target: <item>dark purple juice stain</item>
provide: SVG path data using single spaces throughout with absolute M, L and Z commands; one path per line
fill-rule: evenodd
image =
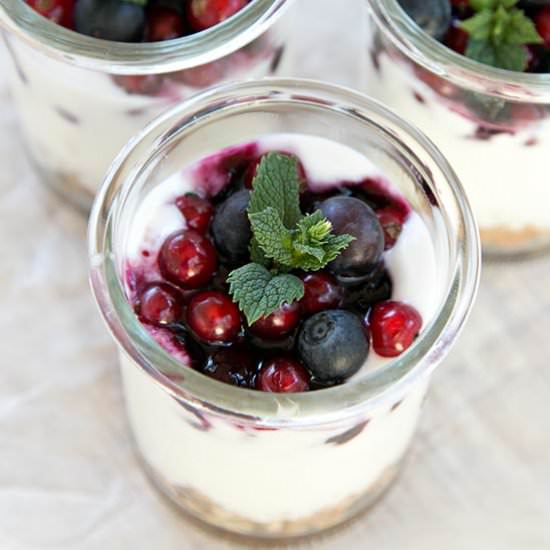
M 413 91 L 413 95 L 416 101 L 421 104 L 425 104 L 426 102 L 424 98 L 421 94 L 416 91 Z
M 133 266 L 128 264 L 126 267 L 125 276 L 125 281 L 128 292 L 129 291 L 132 301 L 134 301 L 133 297 L 141 291 L 144 287 L 147 281 L 146 274 L 146 270 L 141 266 Z
M 206 432 L 212 429 L 212 425 L 204 415 L 196 409 L 184 401 L 178 398 L 174 398 L 177 403 L 189 414 L 185 414 L 184 417 L 188 424 L 194 428 L 200 431 Z
M 371 420 L 367 420 L 359 423 L 350 429 L 337 435 L 327 439 L 324 443 L 328 445 L 333 445 L 340 446 L 345 444 L 352 440 L 360 434 L 361 434 Z
M 379 72 L 381 71 L 381 67 L 379 59 L 379 52 L 372 50 L 370 50 L 369 54 L 371 61 L 372 64 L 376 71 Z
M 192 171 L 192 176 L 195 190 L 199 195 L 209 197 L 215 203 L 221 202 L 231 191 L 233 187 L 243 175 L 250 162 L 258 158 L 259 152 L 258 146 L 255 142 L 247 144 L 228 148 L 222 151 L 209 156 L 202 160 L 198 164 Z
M 285 50 L 284 46 L 279 46 L 276 50 L 270 64 L 269 68 L 269 72 L 272 74 L 276 72 L 280 65 Z
M 400 400 L 393 404 L 390 410 L 390 412 L 392 412 L 394 411 L 402 404 L 403 400 Z
M 495 136 L 504 134 L 513 135 L 514 133 L 512 130 L 508 129 L 488 127 L 486 126 L 478 126 L 474 133 L 471 137 L 478 140 L 483 141 L 488 141 Z
M 395 208 L 401 215 L 404 222 L 412 210 L 406 199 L 391 190 L 388 182 L 382 178 L 377 178 L 366 178 L 356 185 L 349 186 L 355 195 L 359 190 L 363 195 L 365 202 L 371 202 L 375 209 L 390 207 Z
M 143 108 L 135 108 L 127 109 L 125 112 L 126 115 L 130 117 L 136 117 L 143 116 L 146 112 L 147 114 L 147 108 L 141 107 Z
M 61 107 L 55 106 L 54 109 L 58 115 L 59 115 L 67 122 L 73 125 L 79 125 L 80 123 L 79 119 L 77 116 Z
M 151 74 L 146 74 L 144 75 L 112 75 L 111 77 L 113 82 L 120 88 L 130 95 L 156 96 L 162 93 L 164 79 L 163 75 Z

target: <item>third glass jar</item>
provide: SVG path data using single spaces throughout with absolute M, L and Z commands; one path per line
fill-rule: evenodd
M 438 146 L 457 172 L 471 201 L 480 229 L 484 252 L 488 256 L 521 256 L 550 248 L 550 217 L 547 206 L 550 202 L 550 182 L 547 176 L 548 152 L 550 145 L 550 74 L 531 74 L 504 70 L 485 65 L 454 52 L 419 29 L 400 7 L 398 0 L 370 0 L 368 4 L 369 20 L 367 93 L 382 100 L 400 115 L 423 130 Z
M 223 81 L 255 78 L 284 72 L 289 60 L 289 43 L 292 14 L 287 12 L 293 0 L 253 0 L 236 15 L 205 31 L 162 42 L 134 43 L 109 42 L 76 33 L 42 17 L 21 0 L 3 0 L 0 5 L 0 22 L 3 40 L 9 53 L 8 78 L 31 161 L 44 182 L 84 210 L 88 209 L 108 167 L 122 146 L 149 121 L 169 107 L 202 89 Z

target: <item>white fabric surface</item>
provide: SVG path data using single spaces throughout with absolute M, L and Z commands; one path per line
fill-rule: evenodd
M 133 453 L 122 406 L 114 347 L 98 316 L 88 289 L 84 219 L 40 186 L 27 161 L 2 72 L 0 76 L 0 342 L 0 550 L 142 550 L 219 550 L 239 547 L 193 525 L 175 513 L 146 481 Z M 479 300 L 469 324 L 454 352 L 434 377 L 433 387 L 407 467 L 391 493 L 369 514 L 333 534 L 302 543 L 294 548 L 397 550 L 548 550 L 550 543 L 550 258 L 518 264 L 485 265 Z M 363 0 L 300 0 L 298 73 L 355 85 L 363 50 Z

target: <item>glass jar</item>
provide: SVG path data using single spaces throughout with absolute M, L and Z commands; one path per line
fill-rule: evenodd
M 479 272 L 479 241 L 474 219 L 459 183 L 446 161 L 428 140 L 382 106 L 351 90 L 311 81 L 267 80 L 222 86 L 192 98 L 153 122 L 123 150 L 110 170 L 96 200 L 90 223 L 91 282 L 100 309 L 119 347 L 124 394 L 130 423 L 144 466 L 157 487 L 185 511 L 210 524 L 234 532 L 265 538 L 310 534 L 342 522 L 374 502 L 386 490 L 398 472 L 414 432 L 432 371 L 448 352 L 466 318 L 475 295 Z M 264 393 L 223 384 L 183 365 L 159 347 L 137 319 L 123 288 L 126 243 L 132 222 L 146 194 L 182 168 L 224 147 L 255 140 L 264 135 L 281 132 L 322 137 L 347 145 L 377 163 L 427 225 L 436 256 L 438 284 L 432 290 L 437 300 L 437 314 L 408 351 L 386 365 L 340 386 L 301 394 Z
M 281 17 L 292 2 L 288 0 L 254 0 L 237 14 L 211 29 L 174 40 L 150 43 L 115 43 L 92 38 L 66 29 L 37 14 L 23 0 L 4 0 L 0 6 L 0 23 L 3 27 L 3 37 L 9 53 L 9 81 L 31 160 L 44 182 L 87 211 L 105 173 L 114 157 L 130 137 L 161 112 L 199 90 L 222 81 L 255 78 L 287 70 L 291 14 Z
M 367 93 L 382 100 L 398 114 L 417 126 L 433 140 L 455 169 L 470 199 L 480 230 L 484 253 L 496 257 L 525 255 L 550 247 L 550 216 L 546 205 L 550 202 L 550 183 L 547 177 L 547 152 L 550 145 L 550 75 L 507 71 L 479 63 L 453 51 L 420 30 L 401 8 L 397 0 L 369 0 L 369 12 Z

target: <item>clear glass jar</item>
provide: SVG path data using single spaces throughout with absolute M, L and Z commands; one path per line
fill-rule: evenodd
M 30 157 L 43 181 L 83 209 L 88 210 L 102 179 L 114 157 L 130 137 L 161 112 L 199 90 L 222 81 L 255 78 L 286 71 L 292 15 L 286 11 L 293 0 L 255 0 L 233 17 L 208 30 L 171 41 L 148 43 L 115 43 L 88 37 L 66 29 L 37 14 L 23 0 L 5 0 L 0 5 L 0 23 L 3 27 L 3 37 L 9 53 L 9 80 Z
M 398 472 L 414 432 L 431 373 L 449 350 L 466 318 L 475 295 L 479 272 L 479 241 L 474 219 L 456 176 L 436 148 L 417 131 L 378 104 L 353 91 L 312 81 L 269 79 L 220 87 L 199 95 L 157 119 L 126 147 L 112 167 L 92 209 L 89 238 L 92 286 L 101 311 L 119 347 L 123 386 L 130 423 L 144 466 L 157 487 L 185 511 L 210 524 L 234 532 L 262 538 L 310 534 L 342 522 L 375 501 L 386 490 Z M 349 146 L 375 162 L 404 195 L 428 227 L 437 258 L 437 314 L 408 351 L 385 366 L 334 388 L 299 394 L 271 394 L 229 386 L 184 366 L 160 348 L 137 320 L 123 288 L 126 243 L 133 218 L 147 193 L 182 168 L 224 147 L 246 142 L 280 131 L 324 137 Z
M 550 246 L 550 217 L 547 206 L 550 202 L 550 183 L 547 178 L 548 150 L 550 146 L 550 75 L 512 72 L 481 64 L 453 51 L 421 31 L 400 7 L 398 0 L 369 0 L 369 12 L 367 93 L 382 100 L 398 114 L 417 126 L 433 140 L 455 169 L 470 199 L 480 230 L 484 253 L 490 256 L 518 256 L 540 251 Z

